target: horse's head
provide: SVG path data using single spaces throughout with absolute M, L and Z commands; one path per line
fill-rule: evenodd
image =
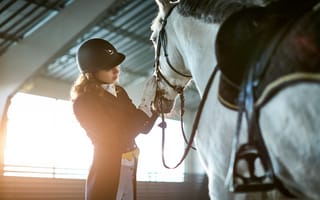
M 164 113 L 170 112 L 173 107 L 176 96 L 182 93 L 185 87 L 191 80 L 191 72 L 193 72 L 195 82 L 197 82 L 197 89 L 201 95 L 212 70 L 216 63 L 214 52 L 215 36 L 218 29 L 218 24 L 222 21 L 235 10 L 238 10 L 243 7 L 238 0 L 232 0 L 228 1 L 220 0 L 197 1 L 187 0 L 182 1 L 174 0 L 155 0 L 159 8 L 159 13 L 153 22 L 151 39 L 153 42 L 155 50 L 155 75 L 158 81 L 157 94 L 154 103 L 158 111 Z M 257 1 L 264 1 L 262 0 L 251 0 L 246 4 L 250 5 Z M 201 72 L 198 71 L 201 66 Z
M 175 34 L 174 27 L 174 19 L 168 21 L 169 18 L 174 11 L 175 3 L 171 1 L 157 1 L 159 8 L 159 12 L 153 23 L 152 28 L 153 33 L 152 33 L 151 37 L 155 50 L 155 69 L 154 74 L 156 77 L 157 82 L 157 86 L 156 95 L 154 101 L 154 105 L 156 110 L 161 113 L 168 113 L 172 110 L 175 100 L 175 99 L 178 94 L 183 95 L 184 87 L 190 82 L 191 78 L 190 72 L 185 67 L 182 56 L 179 52 L 178 43 L 178 35 Z

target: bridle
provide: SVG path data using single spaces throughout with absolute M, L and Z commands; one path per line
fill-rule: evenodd
M 179 161 L 174 167 L 170 167 L 166 164 L 164 156 L 165 132 L 166 124 L 164 118 L 164 113 L 160 111 L 161 115 L 162 121 L 159 125 L 162 129 L 162 162 L 164 166 L 169 169 L 174 169 L 178 167 L 184 161 L 188 154 L 191 149 L 196 150 L 192 145 L 195 137 L 198 126 L 202 113 L 208 95 L 214 79 L 218 71 L 218 67 L 215 67 L 207 83 L 196 114 L 190 135 L 189 140 L 187 140 L 183 125 L 184 103 L 184 85 L 183 87 L 171 84 L 165 77 L 162 73 L 160 67 L 160 60 L 159 62 L 161 46 L 163 48 L 164 54 L 166 58 L 166 61 L 168 65 L 174 72 L 183 77 L 188 78 L 192 78 L 192 76 L 187 74 L 180 72 L 173 67 L 168 57 L 167 50 L 167 37 L 165 29 L 166 24 L 168 18 L 177 4 L 175 4 L 169 11 L 165 17 L 165 18 L 161 20 L 161 28 L 156 42 L 157 44 L 155 59 L 154 65 L 156 73 L 156 78 L 158 83 L 157 85 L 157 89 L 156 93 L 162 98 L 163 92 L 159 88 L 159 82 L 162 80 L 178 93 L 180 97 L 181 104 L 180 123 L 183 136 L 184 140 L 187 145 L 182 156 Z M 160 98 L 160 103 L 162 101 Z M 159 106 L 162 107 L 162 105 Z
M 156 75 L 159 80 L 161 79 L 179 94 L 183 93 L 184 87 L 185 86 L 180 86 L 172 84 L 163 74 L 161 71 L 160 62 L 160 53 L 161 47 L 162 47 L 166 61 L 171 70 L 175 72 L 177 74 L 183 77 L 187 78 L 191 78 L 193 77 L 189 74 L 185 74 L 179 71 L 173 67 L 169 59 L 167 51 L 167 34 L 165 29 L 167 22 L 168 17 L 170 16 L 172 12 L 176 5 L 175 3 L 170 9 L 164 18 L 160 20 L 161 26 L 156 42 L 157 46 L 155 58 L 155 64 Z
M 191 136 L 188 142 L 184 129 L 183 121 L 184 107 L 184 92 L 185 86 L 181 86 L 173 84 L 165 77 L 161 71 L 160 62 L 160 52 L 162 47 L 167 64 L 173 72 L 187 79 L 191 79 L 192 77 L 191 75 L 183 73 L 174 68 L 169 59 L 167 51 L 167 34 L 165 29 L 168 18 L 177 4 L 174 4 L 170 9 L 164 18 L 160 20 L 161 26 L 157 39 L 156 44 L 156 52 L 154 64 L 155 72 L 157 83 L 157 88 L 156 93 L 158 98 L 160 98 L 160 110 L 162 122 L 158 125 L 162 128 L 162 162 L 164 166 L 169 169 L 174 169 L 178 167 L 182 163 L 186 157 L 190 149 L 196 149 L 192 147 L 193 139 Z M 160 88 L 158 83 L 162 80 L 170 87 L 176 92 L 177 92 L 180 98 L 181 105 L 180 110 L 180 124 L 184 140 L 187 145 L 183 155 L 178 163 L 174 167 L 170 167 L 166 164 L 164 156 L 165 142 L 165 132 L 166 124 L 164 114 L 164 112 L 162 112 L 163 92 Z

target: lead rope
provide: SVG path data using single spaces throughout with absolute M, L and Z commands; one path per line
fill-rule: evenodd
M 203 109 L 204 106 L 207 99 L 208 94 L 215 76 L 218 70 L 218 67 L 215 67 L 206 85 L 203 96 L 200 103 L 198 107 L 197 113 L 194 121 L 192 131 L 190 137 L 190 139 L 184 152 L 183 155 L 180 160 L 174 167 L 170 167 L 166 164 L 164 156 L 165 142 L 165 131 L 166 125 L 164 117 L 164 113 L 161 113 L 162 122 L 158 125 L 162 128 L 162 162 L 165 168 L 170 169 L 174 169 L 178 167 L 185 159 L 189 152 L 192 147 L 192 143 L 193 143 L 202 113 Z M 162 109 L 162 100 L 160 100 L 160 106 Z

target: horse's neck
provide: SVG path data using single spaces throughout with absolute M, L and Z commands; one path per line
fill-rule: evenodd
M 218 31 L 218 24 L 210 24 L 188 17 L 187 18 L 175 13 L 175 20 L 171 23 L 175 29 L 177 40 L 177 44 L 180 52 L 183 58 L 185 66 L 189 69 L 192 75 L 198 89 L 202 96 L 202 94 L 205 88 L 207 82 L 213 70 L 216 65 L 215 48 L 215 43 L 216 35 Z

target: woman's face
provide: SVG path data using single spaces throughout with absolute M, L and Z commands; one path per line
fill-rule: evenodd
M 120 66 L 118 64 L 118 66 L 111 68 L 113 69 L 106 70 L 102 70 L 98 71 L 95 73 L 95 77 L 100 81 L 106 83 L 111 84 L 115 83 L 119 81 L 120 70 Z

